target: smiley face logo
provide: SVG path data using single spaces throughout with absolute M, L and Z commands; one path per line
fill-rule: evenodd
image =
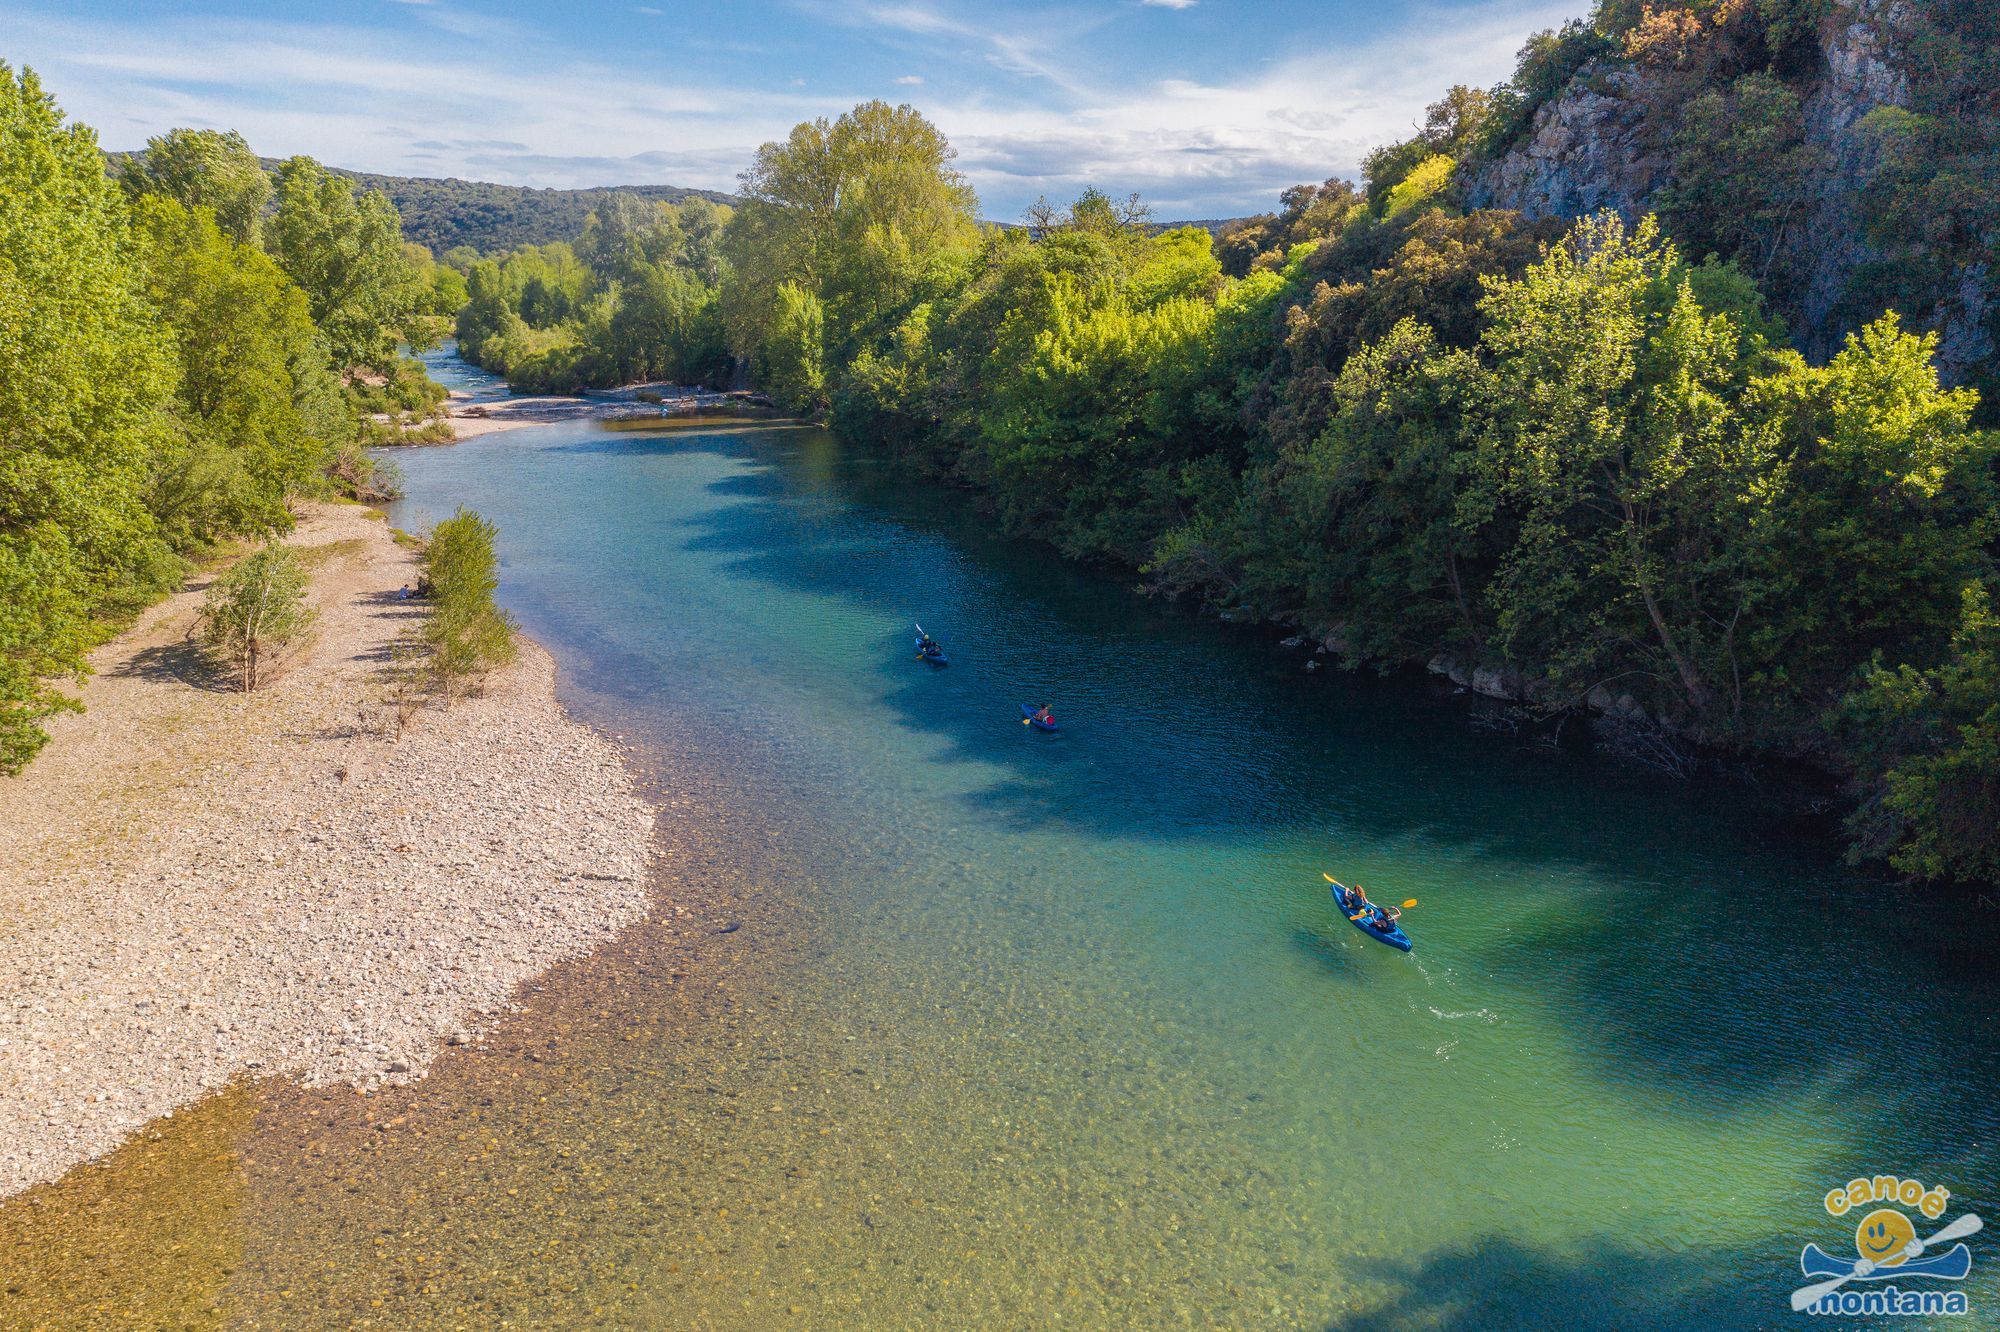
M 1856 1248 L 1861 1257 L 1870 1260 L 1879 1268 L 1895 1267 L 1905 1263 L 1907 1256 L 1903 1249 L 1915 1239 L 1913 1224 L 1901 1211 L 1883 1207 L 1869 1214 L 1860 1222 L 1856 1232 Z

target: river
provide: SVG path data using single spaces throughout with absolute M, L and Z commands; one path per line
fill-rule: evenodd
M 699 425 L 649 432 L 570 423 L 398 454 L 409 495 L 392 516 L 414 530 L 464 503 L 499 523 L 503 601 L 560 660 L 569 705 L 634 748 L 663 792 L 663 914 L 596 958 L 553 974 L 484 1048 L 448 1055 L 424 1085 L 373 1097 L 252 1087 L 176 1119 L 155 1147 L 56 1195 L 82 1301 L 115 1307 L 83 1260 L 168 1240 L 184 1258 L 125 1264 L 125 1306 L 249 1326 L 1549 1328 L 1782 1328 L 1805 1242 L 1851 1256 L 1856 1216 L 1830 1218 L 1820 1199 L 1855 1175 L 1896 1174 L 1952 1189 L 1951 1213 L 2000 1207 L 1991 1068 L 2000 1049 L 1995 913 L 1906 892 L 1843 868 L 1829 837 L 1776 826 L 1744 785 L 1675 782 L 1574 745 L 1545 746 L 1411 680 L 1312 670 L 1263 631 L 1218 624 L 993 533 L 975 506 L 808 427 Z M 1367 941 L 1333 910 L 1322 870 L 1404 901 L 1411 955 Z M 1904 1285 L 1965 1290 L 1975 1317 L 1898 1323 L 1964 1327 L 2000 1306 L 1989 1236 L 1967 1282 Z M 944 641 L 948 669 L 914 660 L 913 619 Z M 1021 726 L 1021 702 L 1054 702 L 1060 734 Z

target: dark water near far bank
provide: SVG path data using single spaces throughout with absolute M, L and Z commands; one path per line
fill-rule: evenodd
M 1803 1243 L 1851 1254 L 1854 1230 L 1819 1207 L 1826 1190 L 1858 1174 L 1896 1173 L 1953 1189 L 1953 1209 L 2000 1210 L 1991 1068 L 2000 1047 L 1992 920 L 1856 880 L 1826 847 L 1785 840 L 1735 789 L 1707 789 L 1493 735 L 1408 683 L 1300 671 L 1299 658 L 988 534 L 977 513 L 805 428 L 605 432 L 579 423 L 400 454 L 410 496 L 394 519 L 414 529 L 464 503 L 500 524 L 504 600 L 563 663 L 571 705 L 653 757 L 670 796 L 668 895 L 691 911 L 552 981 L 490 1056 L 448 1058 L 426 1086 L 366 1114 L 339 1098 L 286 1093 L 243 1115 L 241 1185 L 203 1221 L 231 1234 L 217 1316 L 248 1325 L 747 1327 L 1784 1328 Z M 1403 900 L 1414 955 L 1368 943 L 1331 909 L 1322 868 Z M 1969 1326 L 2000 1309 L 2000 1238 L 1974 1244 Z M 954 663 L 940 672 L 912 660 L 912 618 L 944 638 Z M 1055 700 L 1061 735 L 1021 727 L 1019 702 Z

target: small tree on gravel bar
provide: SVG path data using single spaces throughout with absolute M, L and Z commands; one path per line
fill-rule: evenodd
M 448 698 L 459 684 L 510 660 L 514 654 L 513 621 L 493 600 L 497 585 L 496 526 L 470 510 L 460 509 L 453 517 L 438 524 L 427 542 L 423 565 L 434 610 L 424 630 L 433 666 Z
M 216 579 L 209 590 L 203 608 L 202 640 L 208 649 L 221 663 L 238 672 L 246 693 L 257 688 L 261 659 L 300 638 L 317 615 L 303 603 L 308 576 L 295 550 L 272 542 L 255 552 Z

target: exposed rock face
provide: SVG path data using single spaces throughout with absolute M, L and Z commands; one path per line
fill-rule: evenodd
M 1838 0 L 1820 32 L 1821 67 L 1802 85 L 1804 141 L 1828 164 L 1804 217 L 1788 234 L 1786 268 L 1800 275 L 1798 287 L 1779 303 L 1808 355 L 1819 360 L 1837 351 L 1857 314 L 1843 305 L 1856 270 L 1880 256 L 1861 234 L 1859 193 L 1873 170 L 1875 148 L 1861 121 L 1876 108 L 1907 106 L 1910 88 L 1899 59 L 1912 29 L 1915 0 Z M 1564 91 L 1539 109 L 1523 142 L 1475 172 L 1466 187 L 1471 206 L 1516 209 L 1532 217 L 1571 218 L 1610 208 L 1633 220 L 1650 210 L 1671 174 L 1671 145 L 1679 104 L 1662 72 L 1601 61 L 1581 69 Z M 1986 265 L 1974 265 L 1927 322 L 1940 333 L 1939 363 L 1955 381 L 1995 354 L 1989 318 L 1998 297 Z
M 1801 231 L 1798 245 L 1807 279 L 1799 301 L 1801 340 L 1808 355 L 1819 359 L 1835 352 L 1846 331 L 1838 327 L 1837 311 L 1856 268 L 1878 256 L 1860 234 L 1858 189 L 1873 170 L 1875 150 L 1859 123 L 1877 107 L 1908 105 L 1908 81 L 1890 63 L 1889 54 L 1906 29 L 1910 14 L 1906 0 L 1844 0 L 1821 30 L 1821 50 L 1826 70 L 1808 93 L 1804 104 L 1805 142 L 1825 154 L 1830 169 L 1822 176 L 1807 225 Z
M 1643 70 L 1611 67 L 1599 63 L 1583 68 L 1563 93 L 1538 109 L 1526 140 L 1504 156 L 1484 166 L 1467 186 L 1471 206 L 1514 209 L 1534 218 L 1584 216 L 1610 207 L 1631 219 L 1644 213 L 1658 190 L 1667 183 L 1670 161 L 1663 147 L 1666 137 L 1648 113 L 1660 101 L 1657 80 Z

